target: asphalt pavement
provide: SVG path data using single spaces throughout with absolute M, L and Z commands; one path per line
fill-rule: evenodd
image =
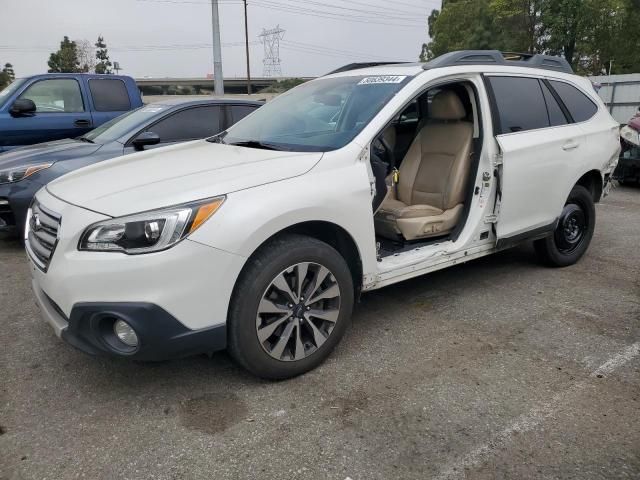
M 258 380 L 234 365 L 225 353 L 160 363 L 136 363 L 87 356 L 59 340 L 41 319 L 32 298 L 25 256 L 19 243 L 0 237 L 0 479 L 367 479 L 640 479 L 640 188 L 618 188 L 597 207 L 597 229 L 588 253 L 576 266 L 555 270 L 539 265 L 530 244 L 364 295 L 354 315 L 352 328 L 329 360 L 313 372 L 292 380 L 276 383 Z

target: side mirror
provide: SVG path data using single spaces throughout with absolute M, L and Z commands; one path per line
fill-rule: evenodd
M 30 99 L 19 99 L 14 102 L 10 109 L 10 114 L 15 116 L 19 116 L 23 115 L 32 114 L 36 112 L 36 106 L 34 102 Z
M 159 136 L 153 132 L 148 131 L 140 133 L 132 142 L 133 147 L 134 145 L 135 150 L 140 151 L 144 150 L 144 147 L 147 146 L 155 145 L 159 144 L 161 140 Z

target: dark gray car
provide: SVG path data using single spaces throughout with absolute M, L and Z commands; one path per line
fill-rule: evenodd
M 178 99 L 149 104 L 124 114 L 75 139 L 68 139 L 18 148 L 0 155 L 0 231 L 22 231 L 28 208 L 35 193 L 50 181 L 76 169 L 137 151 L 165 146 L 175 143 L 204 138 L 217 134 L 261 106 L 261 102 L 238 100 L 207 99 L 186 101 Z

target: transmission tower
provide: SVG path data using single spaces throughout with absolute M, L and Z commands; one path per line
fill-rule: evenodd
M 278 24 L 275 28 L 268 30 L 263 29 L 263 30 L 259 37 L 264 46 L 263 73 L 264 77 L 282 77 L 281 61 L 279 53 L 280 41 L 283 37 L 285 30 L 281 29 Z

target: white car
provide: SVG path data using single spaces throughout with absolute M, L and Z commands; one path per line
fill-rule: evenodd
M 293 88 L 214 138 L 135 154 L 81 169 L 50 183 L 38 193 L 30 211 L 25 240 L 33 277 L 33 288 L 44 317 L 61 337 L 84 352 L 149 360 L 227 349 L 236 361 L 258 376 L 275 379 L 295 376 L 316 367 L 339 342 L 349 323 L 355 301 L 365 292 L 490 254 L 530 239 L 543 259 L 552 266 L 572 265 L 586 252 L 595 228 L 595 203 L 605 194 L 620 150 L 618 127 L 587 79 L 576 76 L 562 59 L 540 55 L 508 58 L 495 51 L 453 52 L 426 64 L 393 64 L 343 70 Z M 309 114 L 327 106 L 328 115 Z

